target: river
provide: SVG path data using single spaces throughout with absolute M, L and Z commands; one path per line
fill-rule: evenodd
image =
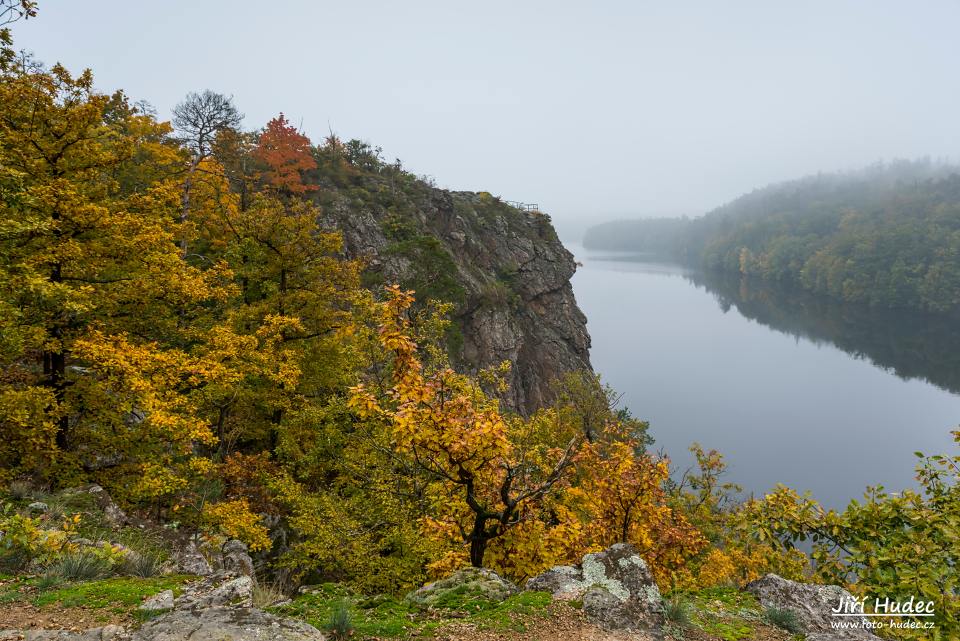
M 677 475 L 693 463 L 687 448 L 693 441 L 722 452 L 729 465 L 728 480 L 759 496 L 780 483 L 811 493 L 828 507 L 841 508 L 871 485 L 883 485 L 891 492 L 914 486 L 915 451 L 952 454 L 956 448 L 949 433 L 960 421 L 960 320 L 867 309 L 728 276 L 705 273 L 640 257 L 602 253 L 568 245 L 582 265 L 572 281 L 577 300 L 587 317 L 592 341 L 591 360 L 604 381 L 623 394 L 621 403 L 637 417 L 651 422 L 652 448 L 670 456 Z

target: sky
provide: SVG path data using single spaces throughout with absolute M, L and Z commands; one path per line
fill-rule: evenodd
M 164 120 L 187 92 L 209 88 L 232 96 L 253 130 L 282 111 L 317 143 L 330 131 L 382 147 L 388 160 L 400 158 L 406 168 L 452 190 L 486 190 L 505 199 L 539 203 L 568 238 L 594 222 L 631 217 L 698 215 L 756 187 L 821 171 L 852 169 L 880 160 L 920 157 L 955 158 L 960 140 L 959 3 L 954 0 L 917 2 L 872 0 L 580 1 L 419 1 L 169 0 L 162 2 L 40 0 L 40 16 L 13 26 L 15 44 L 48 64 L 60 61 L 72 70 L 93 69 L 100 90 L 124 89 L 132 98 L 150 101 Z

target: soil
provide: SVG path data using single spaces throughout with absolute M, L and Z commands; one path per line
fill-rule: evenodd
M 57 629 L 77 631 L 101 627 L 112 624 L 127 625 L 133 621 L 129 615 L 115 613 L 105 609 L 68 608 L 47 606 L 39 608 L 29 603 L 14 603 L 0 605 L 0 630 L 9 629 Z

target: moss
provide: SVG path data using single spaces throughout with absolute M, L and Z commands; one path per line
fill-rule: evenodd
M 179 593 L 183 584 L 194 578 L 183 576 L 166 576 L 153 578 L 117 577 L 94 581 L 71 584 L 46 591 L 38 595 L 33 601 L 36 606 L 58 604 L 64 607 L 82 606 L 96 608 L 137 606 L 147 597 L 168 589 L 173 589 L 175 594 Z
M 682 598 L 692 606 L 690 621 L 691 625 L 725 641 L 736 641 L 753 637 L 757 628 L 762 622 L 762 612 L 759 604 L 753 595 L 731 588 L 720 587 L 706 589 L 696 593 L 681 595 L 676 593 L 672 598 Z
M 415 611 L 412 607 L 389 596 L 383 596 L 370 599 L 349 596 L 347 591 L 341 587 L 328 584 L 319 588 L 316 593 L 301 595 L 289 604 L 267 610 L 280 615 L 299 618 L 321 629 L 326 626 L 335 610 L 345 602 L 350 614 L 357 638 L 380 637 L 398 637 L 418 626 L 411 618 Z
M 142 621 L 148 615 L 138 611 L 138 607 L 145 598 L 171 588 L 175 594 L 181 593 L 183 584 L 196 579 L 196 577 L 177 575 L 152 578 L 116 577 L 93 581 L 79 582 L 50 582 L 41 577 L 19 578 L 0 582 L 0 603 L 28 603 L 40 610 L 59 610 L 69 608 L 82 608 L 90 613 L 94 620 L 108 620 L 116 615 L 129 616 Z
M 471 623 L 482 629 L 501 630 L 522 630 L 529 618 L 544 615 L 551 602 L 550 593 L 525 592 L 509 597 L 501 602 L 493 601 L 478 594 L 479 590 L 466 586 L 461 590 L 451 590 L 441 602 L 429 608 L 421 608 L 387 595 L 367 596 L 351 595 L 342 586 L 326 584 L 316 587 L 312 593 L 299 596 L 287 605 L 266 609 L 279 615 L 302 619 L 319 628 L 324 628 L 336 608 L 346 603 L 357 639 L 431 636 L 433 632 L 450 623 Z

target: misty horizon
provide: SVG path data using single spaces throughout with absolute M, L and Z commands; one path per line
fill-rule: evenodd
M 63 60 L 72 71 L 91 68 L 102 91 L 124 88 L 132 99 L 150 102 L 164 120 L 186 93 L 207 88 L 234 96 L 247 129 L 257 129 L 281 111 L 317 143 L 330 131 L 382 147 L 388 161 L 399 157 L 412 172 L 434 178 L 439 187 L 489 192 L 510 200 L 539 203 L 567 238 L 589 225 L 623 218 L 697 216 L 756 188 L 812 174 L 856 169 L 883 160 L 954 157 L 960 126 L 953 112 L 960 99 L 960 88 L 949 81 L 960 46 L 952 32 L 960 7 L 949 2 L 926 3 L 922 11 L 906 4 L 850 2 L 776 6 L 754 1 L 722 6 L 699 2 L 695 8 L 614 2 L 587 7 L 565 4 L 494 5 L 465 9 L 428 1 L 405 7 L 373 2 L 347 6 L 282 3 L 263 21 L 254 3 L 172 3 L 160 14 L 148 6 L 109 2 L 96 12 L 84 4 L 43 3 L 40 18 L 14 25 L 15 44 L 48 64 Z

